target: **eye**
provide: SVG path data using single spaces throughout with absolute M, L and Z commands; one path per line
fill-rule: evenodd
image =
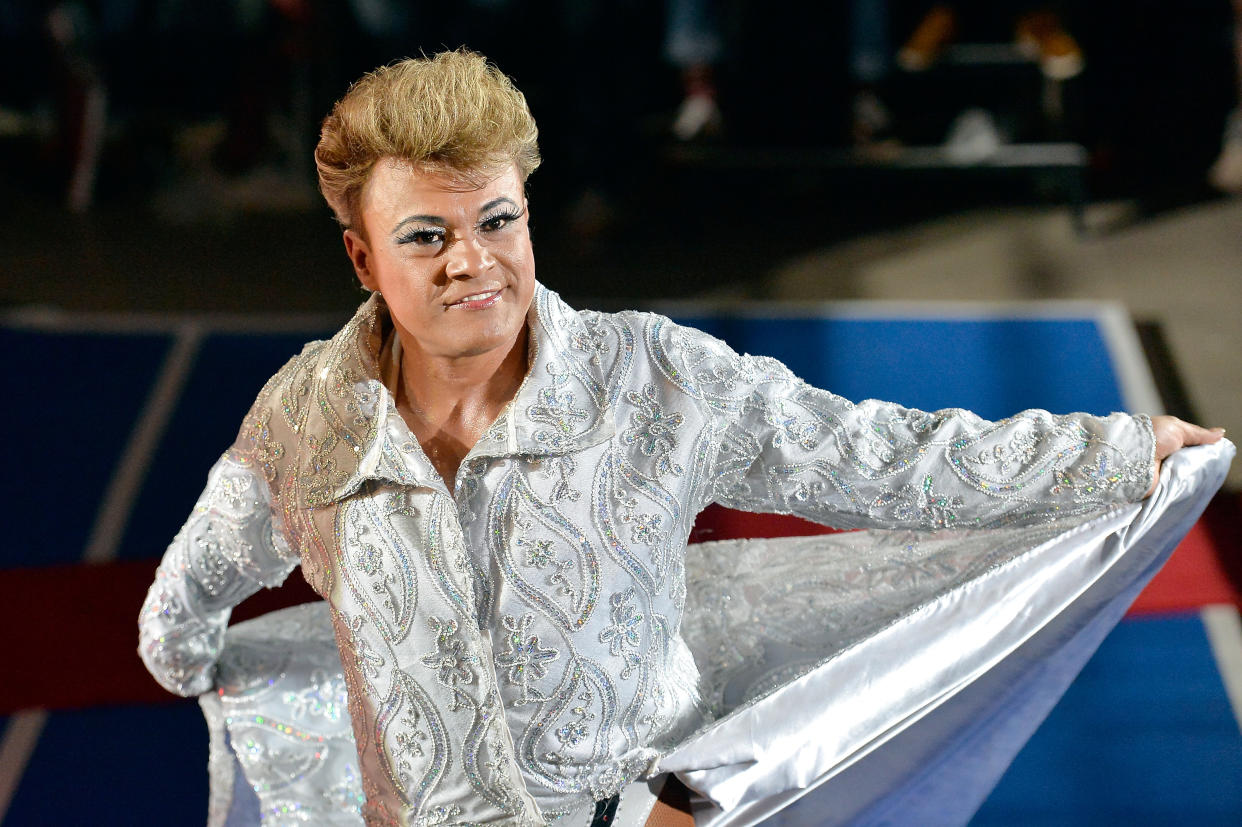
M 443 243 L 445 231 L 441 229 L 413 228 L 406 231 L 397 237 L 396 241 L 398 245 L 433 246 Z
M 480 222 L 479 227 L 482 232 L 495 232 L 500 230 L 521 217 L 522 213 L 513 211 L 507 211 L 486 217 Z

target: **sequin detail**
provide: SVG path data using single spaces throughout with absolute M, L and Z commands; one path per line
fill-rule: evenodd
M 738 355 L 717 339 L 653 314 L 577 312 L 540 287 L 530 317 L 531 371 L 510 406 L 471 450 L 450 495 L 392 405 L 378 359 L 393 328 L 381 298 L 375 297 L 329 342 L 311 344 L 270 381 L 244 421 L 239 439 L 211 471 L 206 490 L 167 552 L 141 614 L 141 650 L 148 667 L 172 690 L 192 694 L 211 688 L 229 607 L 260 587 L 279 583 L 300 559 L 307 581 L 331 603 L 330 622 L 341 657 L 367 819 L 392 824 L 507 823 L 531 826 L 620 789 L 699 719 L 696 691 L 725 694 L 723 686 L 697 684 L 680 628 L 687 601 L 706 599 L 685 583 L 686 540 L 695 514 L 712 501 L 752 511 L 792 513 L 833 526 L 925 529 L 1042 524 L 1143 495 L 1151 481 L 1151 425 L 1142 417 L 1057 416 L 1033 410 L 993 423 L 963 411 L 922 412 L 874 401 L 855 403 L 806 385 L 773 359 Z M 759 629 L 721 604 L 719 634 L 708 639 L 721 673 L 760 650 Z M 288 699 L 303 717 L 280 724 L 307 733 L 305 722 L 340 712 L 328 699 L 339 687 L 318 684 Z M 862 572 L 885 588 L 937 584 L 948 568 L 874 566 Z M 814 596 L 829 585 L 801 572 L 762 572 L 753 573 L 767 588 Z M 806 631 L 807 618 L 761 613 L 771 634 Z M 741 696 L 792 678 L 797 667 L 760 674 Z

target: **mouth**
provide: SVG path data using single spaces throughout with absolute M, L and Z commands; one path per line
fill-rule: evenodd
M 477 292 L 463 297 L 447 305 L 450 308 L 458 308 L 470 310 L 483 309 L 491 306 L 498 302 L 503 288 L 497 288 L 490 290 Z

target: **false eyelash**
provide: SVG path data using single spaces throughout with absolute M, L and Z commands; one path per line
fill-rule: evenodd
M 397 237 L 396 242 L 399 244 L 408 244 L 413 243 L 419 240 L 420 236 L 434 237 L 437 242 L 443 241 L 445 235 L 443 230 L 426 228 L 412 228 Z
M 503 219 L 506 223 L 515 221 L 519 219 L 525 214 L 525 210 L 504 209 L 504 210 L 488 214 L 481 218 L 478 226 L 482 226 L 490 222 Z

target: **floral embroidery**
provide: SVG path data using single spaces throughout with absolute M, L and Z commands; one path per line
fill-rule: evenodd
M 356 670 L 367 679 L 374 679 L 379 677 L 386 660 L 372 648 L 363 633 L 364 620 L 360 617 L 356 617 L 345 622 L 350 630 L 350 644 L 354 654 L 353 660 Z
M 1149 468 L 1146 463 L 1114 465 L 1101 451 L 1092 462 L 1083 462 L 1070 469 L 1058 470 L 1054 475 L 1055 483 L 1051 489 L 1052 493 L 1070 492 L 1078 500 L 1090 502 L 1119 485 L 1128 482 L 1138 482 L 1149 483 Z
M 352 424 L 360 427 L 368 425 L 375 414 L 376 408 L 379 401 L 379 396 L 375 390 L 379 383 L 371 382 L 361 382 L 352 385 L 352 401 L 346 404 L 345 410 L 353 414 Z
M 663 539 L 664 533 L 660 528 L 662 517 L 658 515 L 639 513 L 634 515 L 634 524 L 631 529 L 631 538 L 633 542 L 651 545 L 658 543 Z
M 548 577 L 548 584 L 557 587 L 557 592 L 568 597 L 572 603 L 576 604 L 578 597 L 578 592 L 572 585 L 566 576 L 566 572 L 573 568 L 573 562 L 566 560 L 554 562 L 556 571 Z
M 574 407 L 574 397 L 572 392 L 564 386 L 568 381 L 569 374 L 554 372 L 554 366 L 548 365 L 548 371 L 552 377 L 553 384 L 540 390 L 538 394 L 538 402 L 528 408 L 527 415 L 533 421 L 551 425 L 551 430 L 541 429 L 535 432 L 534 439 L 554 450 L 561 450 L 568 446 L 568 439 L 573 434 L 576 425 L 586 422 L 590 417 L 586 410 Z
M 638 501 L 635 497 L 620 493 L 617 497 L 619 505 L 618 514 L 622 523 L 630 524 L 631 542 L 652 546 L 656 546 L 664 540 L 666 533 L 661 529 L 662 519 L 661 515 L 638 512 Z
M 428 622 L 432 630 L 436 635 L 436 649 L 420 659 L 424 666 L 436 670 L 437 680 L 441 685 L 454 690 L 454 698 L 450 709 L 455 710 L 461 707 L 458 688 L 459 684 L 467 684 L 473 681 L 473 674 L 469 667 L 475 663 L 475 658 L 469 654 L 465 643 L 456 636 L 458 629 L 457 623 L 455 619 L 441 620 L 433 616 L 428 616 Z
M 277 473 L 276 463 L 284 457 L 284 447 L 272 438 L 270 426 L 271 408 L 260 409 L 249 421 L 243 438 L 249 442 L 253 460 L 261 468 L 265 480 L 270 483 L 276 479 Z
M 544 569 L 553 559 L 552 540 L 533 540 L 525 538 L 519 538 L 516 542 L 517 546 L 526 550 L 526 564 L 537 569 Z
M 258 484 L 249 477 L 226 478 L 221 479 L 219 488 L 213 500 L 225 504 L 234 511 L 241 511 L 251 505 L 260 496 L 256 490 Z
M 607 334 L 602 325 L 597 321 L 586 321 L 581 328 L 575 331 L 570 338 L 570 345 L 573 349 L 589 354 L 590 363 L 597 366 L 601 365 L 601 355 L 607 353 L 610 349 L 607 340 Z
M 457 805 L 449 806 L 437 806 L 430 809 L 430 811 L 420 816 L 417 823 L 419 827 L 437 827 L 448 823 L 452 820 L 456 820 L 462 813 L 462 809 Z
M 779 429 L 772 437 L 772 445 L 777 448 L 783 447 L 787 439 L 807 451 L 815 449 L 818 444 L 817 436 L 819 428 L 814 422 L 805 421 L 787 412 L 784 402 L 779 402 L 774 406 L 766 406 L 763 412 L 764 422 Z
M 605 628 L 599 635 L 600 642 L 608 645 L 610 654 L 621 657 L 626 664 L 619 676 L 627 679 L 641 663 L 641 658 L 636 654 L 640 644 L 640 630 L 645 616 L 636 612 L 630 602 L 635 598 L 635 592 L 632 587 L 622 592 L 614 593 L 610 599 L 611 608 L 610 613 L 611 625 Z
M 423 744 L 429 737 L 422 724 L 422 716 L 411 703 L 406 708 L 399 721 L 402 729 L 395 735 L 395 749 L 391 750 L 396 759 L 396 766 L 408 786 L 414 779 L 410 777 L 414 768 L 411 758 L 422 758 L 426 756 Z M 433 755 L 436 748 L 432 743 Z
M 530 681 L 543 679 L 547 673 L 546 663 L 555 660 L 558 656 L 557 650 L 541 648 L 537 635 L 529 634 L 529 628 L 534 616 L 528 614 L 516 619 L 511 616 L 503 616 L 502 624 L 507 634 L 505 639 L 509 647 L 509 651 L 495 655 L 495 662 L 498 669 L 508 669 L 507 679 L 510 685 L 521 687 L 521 696 L 512 705 L 517 706 L 536 700 L 544 700 L 543 696 L 531 697 Z
M 672 460 L 671 456 L 677 445 L 674 433 L 683 424 L 684 418 L 680 413 L 667 413 L 661 409 L 658 400 L 658 392 L 654 384 L 648 382 L 640 392 L 628 391 L 625 398 L 639 409 L 632 412 L 630 418 L 631 426 L 622 434 L 622 441 L 628 445 L 636 445 L 645 456 L 657 458 L 657 473 L 677 475 L 682 473 L 682 467 Z
M 555 474 L 558 478 L 551 496 L 552 501 L 566 500 L 576 502 L 582 493 L 573 486 L 572 477 L 577 469 L 576 461 L 570 453 L 565 455 L 550 457 L 543 472 L 545 476 L 549 477 Z
M 908 428 L 913 432 L 917 434 L 927 433 L 934 430 L 944 423 L 945 416 L 941 413 L 930 413 L 915 409 L 909 409 L 906 414 L 905 421 Z
M 481 441 L 485 441 L 502 443 L 506 441 L 509 424 L 509 409 L 506 408 L 487 430 Z
M 1014 433 L 1007 444 L 995 446 L 989 450 L 983 450 L 968 459 L 977 465 L 992 465 L 1002 473 L 1008 472 L 1013 467 L 1020 467 L 1030 461 L 1035 455 L 1039 446 L 1039 441 L 1035 434 L 1028 430 Z
M 591 735 L 590 722 L 595 720 L 596 716 L 590 709 L 595 697 L 589 686 L 583 684 L 581 692 L 576 695 L 576 700 L 580 702 L 569 709 L 569 713 L 575 717 L 552 731 L 564 747 L 572 748 L 579 745 Z M 544 753 L 540 758 L 544 763 L 559 767 L 571 766 L 577 762 L 559 751 Z M 579 668 L 574 668 L 574 681 L 582 679 L 583 675 Z
M 427 738 L 425 731 L 416 728 L 418 715 L 411 710 L 411 714 L 401 720 L 402 725 L 407 727 L 407 731 L 399 732 L 396 736 L 397 752 L 404 756 L 413 756 L 422 757 L 424 753 L 421 742 Z M 408 760 L 403 757 L 398 764 L 399 769 L 408 771 L 410 767 Z
M 343 679 L 330 676 L 322 670 L 314 670 L 309 677 L 309 687 L 295 692 L 286 692 L 282 699 L 293 719 L 297 720 L 305 716 L 318 717 L 333 721 L 340 720 L 347 697 L 346 687 Z
M 559 739 L 567 746 L 576 746 L 590 734 L 585 722 L 595 717 L 593 713 L 586 713 L 585 707 L 579 706 L 572 709 L 575 714 L 584 715 L 581 719 L 570 722 L 557 729 L 556 733 Z
M 485 762 L 484 766 L 489 772 L 489 785 L 491 789 L 498 797 L 501 804 L 512 813 L 524 809 L 522 804 L 518 798 L 517 792 L 508 775 L 509 771 L 509 763 L 506 759 L 507 748 L 503 740 L 498 737 L 489 742 L 489 749 L 492 756 L 491 760 Z
M 289 375 L 288 385 L 282 389 L 280 396 L 280 405 L 286 422 L 294 433 L 298 433 L 307 410 L 304 403 L 310 394 L 315 375 L 315 366 L 319 348 L 304 353 L 301 358 L 299 367 Z
M 953 526 L 958 521 L 957 512 L 964 504 L 963 498 L 959 496 L 952 497 L 934 494 L 934 479 L 928 474 L 918 488 L 910 484 L 895 492 L 885 492 L 875 499 L 874 503 L 876 507 L 889 509 L 894 519 L 906 524 L 916 524 L 931 528 L 945 528 Z
M 369 576 L 376 576 L 382 562 L 382 556 L 380 552 L 374 545 L 368 544 L 361 544 L 355 556 L 355 561 L 360 568 Z
M 331 502 L 334 491 L 350 479 L 347 472 L 338 470 L 337 462 L 332 453 L 340 440 L 330 432 L 320 440 L 313 435 L 308 436 L 307 443 L 309 462 L 301 477 L 306 503 L 312 506 L 324 506 Z
M 248 545 L 241 542 L 224 526 L 214 520 L 210 520 L 192 542 L 198 551 L 191 556 L 190 564 L 200 583 L 206 593 L 216 597 L 223 595 L 233 583 L 229 575 L 233 567 L 226 556 L 229 552 L 247 556 L 250 550 Z
M 601 769 L 591 782 L 590 787 L 592 797 L 598 800 L 606 799 L 619 793 L 626 784 L 637 772 L 641 772 L 641 765 L 625 766 L 620 763 L 611 763 Z
M 405 594 L 405 588 L 393 568 L 385 565 L 384 556 L 379 545 L 370 541 L 373 536 L 372 528 L 368 525 L 360 522 L 354 522 L 351 528 L 347 548 L 352 548 L 352 561 L 370 580 L 368 584 L 371 593 L 377 597 L 381 606 L 394 615 L 399 614 L 398 606 L 393 597 Z M 381 544 L 385 541 L 381 538 L 377 541 Z
M 710 367 L 700 370 L 694 375 L 697 381 L 705 385 L 714 385 L 730 392 L 735 391 L 740 383 L 749 378 L 738 366 L 728 363 L 718 363 Z
M 534 307 L 537 373 L 484 438 L 494 474 L 461 469 L 456 501 L 407 479 L 430 475 L 430 463 L 394 415 L 355 498 L 329 509 L 377 435 L 359 426 L 387 400 L 378 384 L 359 387 L 344 380 L 374 382 L 378 338 L 362 328 L 300 358 L 270 386 L 187 527 L 144 614 L 144 653 L 162 678 L 193 693 L 211 678 L 203 663 L 220 645 L 210 589 L 283 577 L 297 550 L 317 591 L 330 596 L 349 700 L 368 766 L 383 766 L 357 784 L 369 797 L 368 816 L 433 824 L 498 818 L 523 767 L 530 790 L 551 815 L 566 812 L 638 775 L 644 768 L 616 760 L 620 749 L 644 753 L 680 724 L 684 706 L 679 636 L 687 599 L 702 600 L 682 578 L 683 509 L 724 498 L 754 509 L 777 508 L 843 524 L 973 525 L 1051 519 L 1122 498 L 1150 468 L 1150 436 L 1129 419 L 1054 418 L 1032 413 L 993 425 L 960 412 L 927 414 L 881 403 L 858 404 L 809 388 L 772 360 L 738 357 L 714 339 L 644 314 L 605 315 L 597 327 L 541 289 Z M 752 628 L 766 624 L 798 636 L 840 620 L 814 602 L 836 582 L 809 577 L 803 562 L 775 572 L 766 558 L 754 564 L 772 587 L 755 606 L 736 603 L 718 615 L 731 626 L 694 650 L 745 666 Z M 401 650 L 390 646 L 370 590 L 389 574 L 392 601 L 412 600 L 430 571 Z M 356 544 L 343 510 L 402 489 L 424 510 L 401 519 L 376 509 L 371 532 Z M 804 589 L 815 622 L 789 623 L 778 610 L 790 586 Z M 401 668 L 409 660 L 428 696 L 416 704 L 391 691 Z M 331 711 L 331 688 L 289 699 L 307 715 Z M 868 583 L 896 583 L 897 575 L 860 563 L 857 575 Z M 611 424 L 589 447 L 573 440 L 598 417 Z M 935 582 L 941 569 L 907 564 L 908 579 Z M 544 458 L 537 465 L 512 438 L 526 432 Z M 394 791 L 413 799 L 416 780 L 421 803 L 399 813 Z M 426 555 L 409 555 L 412 581 L 397 548 L 404 541 Z M 1024 472 L 1020 482 L 997 484 L 998 469 Z M 502 482 L 523 500 L 499 499 Z M 618 346 L 634 350 L 611 367 Z M 649 555 L 658 577 L 636 563 Z M 569 609 L 561 605 L 575 587 L 580 592 Z M 632 472 L 629 488 L 611 479 Z
M 821 481 L 816 480 L 812 481 L 798 480 L 795 484 L 791 498 L 799 503 L 814 504 L 822 501 L 825 496 L 826 490 L 825 484 Z

